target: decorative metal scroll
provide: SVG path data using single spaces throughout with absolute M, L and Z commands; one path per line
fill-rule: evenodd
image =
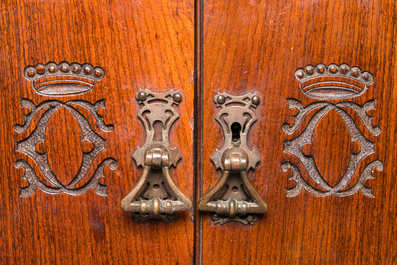
M 198 208 L 202 211 L 213 212 L 212 219 L 215 223 L 223 224 L 229 222 L 239 222 L 246 225 L 255 223 L 257 219 L 257 214 L 267 213 L 268 205 L 255 188 L 250 181 L 247 173 L 250 168 L 254 169 L 259 160 L 256 150 L 251 150 L 248 146 L 248 135 L 252 125 L 256 122 L 257 117 L 251 108 L 256 108 L 260 101 L 260 96 L 250 93 L 240 96 L 236 96 L 225 93 L 219 93 L 215 96 L 214 101 L 221 109 L 217 115 L 216 119 L 223 129 L 224 139 L 224 144 L 221 150 L 217 149 L 211 159 L 217 168 L 223 171 L 222 177 L 215 186 L 214 186 L 199 199 Z
M 133 156 L 138 166 L 143 166 L 143 172 L 140 180 L 127 195 L 123 199 L 121 203 L 121 208 L 125 211 L 132 212 L 132 219 L 138 222 L 143 222 L 153 219 L 158 219 L 167 222 L 173 222 L 177 220 L 178 216 L 178 212 L 191 210 L 192 202 L 178 187 L 173 181 L 170 175 L 169 168 L 172 166 L 176 166 L 181 157 L 176 147 L 173 148 L 169 140 L 170 130 L 175 121 L 179 118 L 179 114 L 173 105 L 178 105 L 182 100 L 182 95 L 177 91 L 172 90 L 165 93 L 156 93 L 147 89 L 138 92 L 136 97 L 138 101 L 142 106 L 138 116 L 145 128 L 146 134 L 146 139 L 145 144 L 141 147 L 138 146 Z M 159 129 L 155 129 L 157 123 Z

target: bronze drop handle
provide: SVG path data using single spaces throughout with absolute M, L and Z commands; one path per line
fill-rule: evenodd
M 199 210 L 204 211 L 213 212 L 212 218 L 213 222 L 222 224 L 233 221 L 240 222 L 244 224 L 253 224 L 257 219 L 256 214 L 266 213 L 268 208 L 267 204 L 248 179 L 247 172 L 250 168 L 254 169 L 259 160 L 255 150 L 249 150 L 247 143 L 247 138 L 249 130 L 252 125 L 256 120 L 256 115 L 250 108 L 256 108 L 260 101 L 259 96 L 250 93 L 242 96 L 233 96 L 226 93 L 216 95 L 214 100 L 218 107 L 222 108 L 215 118 L 222 127 L 225 139 L 223 149 L 214 151 L 215 153 L 211 159 L 217 167 L 224 171 L 219 182 L 200 198 L 198 205 Z
M 178 217 L 178 212 L 191 210 L 192 204 L 188 197 L 176 186 L 171 177 L 169 171 L 170 166 L 175 166 L 181 158 L 176 148 L 172 148 L 169 139 L 169 130 L 171 126 L 179 117 L 178 113 L 172 105 L 177 105 L 182 101 L 182 97 L 179 92 L 170 91 L 166 93 L 157 93 L 146 90 L 138 92 L 137 99 L 143 106 L 138 116 L 144 124 L 146 131 L 146 141 L 143 147 L 138 147 L 133 156 L 138 165 L 143 166 L 143 172 L 141 178 L 138 183 L 121 202 L 121 208 L 125 211 L 132 212 L 132 216 L 135 221 L 143 222 L 152 219 L 159 219 L 168 222 L 174 222 Z M 155 130 L 154 123 L 160 123 L 161 127 L 161 132 Z

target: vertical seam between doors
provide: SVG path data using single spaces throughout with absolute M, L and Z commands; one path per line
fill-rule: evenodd
M 203 130 L 202 126 L 203 112 L 203 91 L 202 87 L 203 77 L 202 73 L 203 67 L 203 30 L 202 25 L 203 19 L 202 8 L 203 4 L 202 0 L 195 0 L 194 5 L 194 81 L 194 137 L 193 141 L 194 147 L 194 215 L 195 213 L 194 222 L 193 264 L 202 264 L 202 217 L 197 207 L 197 202 L 202 193 L 202 185 L 203 181 L 202 174 L 203 169 L 202 164 L 203 156 L 202 152 L 203 142 L 202 132 Z

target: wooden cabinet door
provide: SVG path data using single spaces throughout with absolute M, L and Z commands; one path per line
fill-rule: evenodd
M 159 221 L 140 223 L 132 221 L 130 214 L 121 210 L 120 201 L 141 178 L 142 168 L 138 168 L 132 157 L 137 147 L 145 143 L 145 130 L 137 115 L 141 107 L 135 97 L 139 89 L 149 89 L 156 92 L 179 91 L 184 99 L 176 108 L 180 116 L 171 130 L 170 141 L 182 157 L 176 168 L 171 168 L 171 174 L 176 184 L 189 198 L 193 200 L 193 131 L 192 120 L 193 116 L 194 16 L 193 1 L 127 1 L 121 0 L 101 1 L 15 1 L 0 2 L 0 45 L 1 55 L 0 88 L 1 151 L 0 210 L 0 264 L 190 264 L 193 259 L 193 212 L 182 212 L 175 223 L 166 223 Z M 52 62 L 58 64 L 65 61 L 101 67 L 106 72 L 103 76 L 93 68 L 81 69 L 81 79 L 88 88 L 92 75 L 98 77 L 93 89 L 82 94 L 74 94 L 70 88 L 44 90 L 26 78 L 25 67 Z M 80 190 L 59 192 L 63 184 L 66 188 L 80 172 L 85 170 L 84 178 L 69 189 Z M 89 167 L 81 162 L 93 149 L 101 150 Z M 29 138 L 29 143 L 22 141 L 35 132 L 39 134 L 44 130 L 44 139 Z M 36 173 L 42 185 L 54 188 L 34 189 Z M 50 182 L 43 173 L 50 175 L 49 169 L 56 178 Z M 55 111 L 47 123 L 43 114 Z M 26 130 L 21 125 L 29 123 L 32 112 L 34 117 Z M 47 154 L 49 168 L 43 158 L 41 154 Z M 51 70 L 47 66 L 43 74 Z M 64 70 L 56 68 L 57 74 Z M 39 164 L 31 157 L 36 156 Z
M 0 2 L 0 86 L 0 163 L 1 167 L 0 192 L 0 264 L 393 264 L 396 257 L 396 232 L 394 227 L 396 194 L 394 181 L 395 163 L 395 74 L 396 7 L 394 1 L 235 0 L 181 1 L 126 0 L 20 1 L 5 0 Z M 182 102 L 174 106 L 179 115 L 170 131 L 170 142 L 182 157 L 177 166 L 170 169 L 173 181 L 194 204 L 192 210 L 181 213 L 173 224 L 156 220 L 140 223 L 132 220 L 131 215 L 120 208 L 121 201 L 142 176 L 142 170 L 133 159 L 135 151 L 145 143 L 146 131 L 138 116 L 141 108 L 136 93 L 147 89 L 155 92 L 180 91 Z M 217 183 L 221 174 L 210 158 L 224 146 L 224 133 L 215 118 L 223 106 L 214 102 L 219 92 L 234 96 L 250 95 L 239 105 L 253 102 L 253 95 L 259 96 L 261 102 L 249 108 L 257 117 L 248 134 L 248 149 L 256 152 L 260 161 L 247 175 L 253 186 L 268 205 L 268 211 L 247 225 L 237 222 L 215 224 L 209 213 L 200 212 L 196 206 L 203 194 Z M 230 193 L 244 191 L 244 187 L 229 186 Z M 66 76 L 73 76 L 74 86 L 66 86 Z M 247 127 L 241 124 L 238 135 Z
M 214 119 L 221 108 L 212 101 L 219 91 L 235 95 L 243 95 L 250 92 L 260 95 L 262 101 L 254 111 L 258 118 L 249 135 L 249 146 L 260 154 L 260 164 L 248 173 L 253 185 L 268 203 L 268 212 L 250 227 L 235 222 L 216 226 L 208 214 L 203 214 L 198 229 L 201 236 L 198 252 L 201 264 L 394 264 L 396 259 L 395 193 L 395 127 L 396 97 L 395 76 L 396 7 L 394 1 L 322 1 L 302 0 L 288 1 L 258 0 L 242 1 L 208 0 L 202 4 L 203 23 L 202 40 L 203 58 L 202 115 L 202 161 L 201 176 L 196 183 L 202 183 L 201 193 L 207 192 L 219 179 L 221 174 L 210 160 L 216 148 L 222 148 L 222 129 Z M 316 92 L 302 82 L 315 75 L 320 71 L 323 76 L 308 83 L 331 82 L 320 84 Z M 336 88 L 347 82 L 366 85 L 354 91 L 344 84 L 345 89 Z M 343 179 L 348 185 L 336 185 L 345 173 L 351 175 Z M 294 165 L 303 178 L 291 174 Z M 295 122 L 299 125 L 296 129 L 287 129 Z M 291 141 L 305 133 L 303 140 Z M 354 67 L 362 69 L 356 77 Z M 315 166 L 305 160 L 315 159 Z M 324 64 L 324 68 L 313 68 L 319 64 Z M 292 189 L 297 185 L 303 189 Z M 371 85 L 371 75 L 375 79 Z M 308 124 L 318 119 L 318 123 Z M 300 115 L 304 119 L 299 123 Z

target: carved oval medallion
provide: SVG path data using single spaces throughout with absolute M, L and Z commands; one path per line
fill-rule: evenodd
M 81 129 L 75 117 L 65 108 L 61 108 L 58 112 L 53 115 L 48 124 L 45 136 L 45 149 L 47 152 L 49 165 L 51 170 L 60 182 L 65 186 L 71 182 L 76 175 L 77 175 L 82 162 L 82 155 L 81 140 L 83 136 L 81 132 Z
M 316 165 L 321 175 L 330 186 L 335 186 L 345 172 L 349 164 L 351 148 L 349 131 L 346 125 L 340 116 L 335 110 L 332 110 L 322 118 L 317 125 L 314 131 L 311 147 L 311 155 L 313 155 Z

